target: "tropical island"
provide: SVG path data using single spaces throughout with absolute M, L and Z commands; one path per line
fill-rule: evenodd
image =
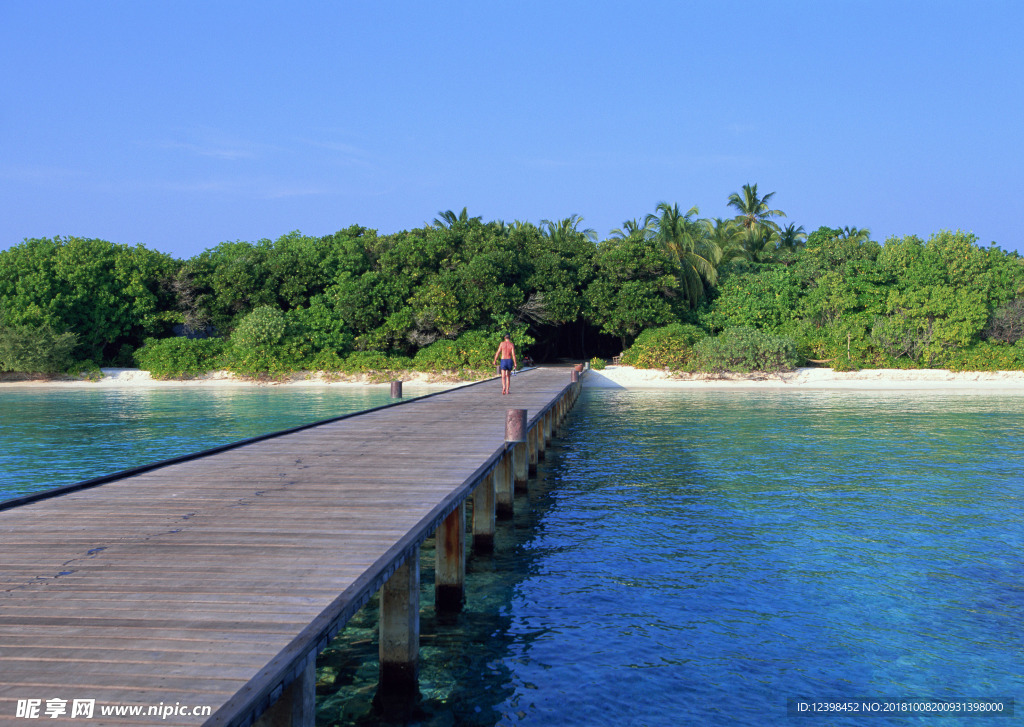
M 880 245 L 866 229 L 821 227 L 809 234 L 771 206 L 774 193 L 760 194 L 755 183 L 728 197 L 735 218 L 700 218 L 698 208 L 662 203 L 641 219 L 628 220 L 602 240 L 577 214 L 563 219 L 508 223 L 446 211 L 420 228 L 384 235 L 357 225 L 317 238 L 293 232 L 274 240 L 225 242 L 185 261 L 147 248 L 78 237 L 30 238 L 0 253 L 0 373 L 80 375 L 103 366 L 140 367 L 158 378 L 188 378 L 223 369 L 248 378 L 281 377 L 301 371 L 386 377 L 397 371 L 439 372 L 469 378 L 489 370 L 498 340 L 505 331 L 536 361 L 591 360 L 595 368 L 620 355 L 622 364 L 680 372 L 780 372 L 811 364 L 848 372 L 866 368 L 984 371 L 1024 370 L 1024 259 L 963 231 L 940 231 L 927 238 L 894 236 Z

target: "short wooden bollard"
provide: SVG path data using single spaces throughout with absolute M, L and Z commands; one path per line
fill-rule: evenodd
M 460 611 L 465 601 L 465 502 L 462 502 L 453 512 L 446 517 L 438 527 L 435 534 L 435 607 L 437 611 L 451 613 Z
M 507 444 L 505 460 L 506 468 L 504 472 L 505 479 L 499 483 L 498 496 L 499 515 L 506 512 L 508 517 L 512 517 L 514 492 L 526 490 L 528 471 L 526 457 L 526 443 L 527 409 L 508 409 L 506 415 L 505 440 Z M 520 468 L 522 481 L 520 482 Z
M 403 398 L 402 389 L 402 380 L 396 381 L 391 381 L 391 390 L 390 394 L 391 398 Z
M 379 691 L 380 695 L 400 697 L 415 695 L 418 691 L 419 609 L 419 549 L 415 550 L 383 585 L 380 595 L 379 634 Z
M 494 476 L 493 472 L 485 476 L 474 490 L 472 495 L 473 509 L 472 520 L 473 548 L 476 553 L 489 553 L 494 551 L 495 521 L 495 495 Z
M 283 691 L 278 699 L 253 723 L 253 727 L 314 727 L 315 723 L 316 656 L 315 652 L 311 652 L 302 673 Z
M 574 369 L 571 373 L 571 383 L 577 383 L 579 380 L 579 372 Z

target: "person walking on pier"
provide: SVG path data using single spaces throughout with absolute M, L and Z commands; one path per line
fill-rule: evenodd
M 515 350 L 509 334 L 505 334 L 504 339 L 499 345 L 494 357 L 494 363 L 498 364 L 500 357 L 500 367 L 499 367 L 502 383 L 502 395 L 510 393 L 510 379 L 512 371 L 518 367 Z

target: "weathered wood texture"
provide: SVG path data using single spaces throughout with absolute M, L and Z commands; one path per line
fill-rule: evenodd
M 18 699 L 68 699 L 96 699 L 97 711 L 90 724 L 153 724 L 153 718 L 101 718 L 98 706 L 119 704 L 211 706 L 212 718 L 176 716 L 166 723 L 248 725 L 294 681 L 307 673 L 310 653 L 322 648 L 395 570 L 469 494 L 504 454 L 506 410 L 511 407 L 528 409 L 531 427 L 570 384 L 567 369 L 537 369 L 514 377 L 511 395 L 502 396 L 498 379 L 267 439 L 0 512 L 0 725 L 26 723 L 14 718 Z

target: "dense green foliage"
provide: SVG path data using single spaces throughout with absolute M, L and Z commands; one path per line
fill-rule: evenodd
M 686 369 L 694 357 L 694 345 L 707 336 L 706 332 L 698 326 L 675 323 L 664 327 L 649 329 L 639 335 L 631 347 L 622 354 L 621 363 L 641 368 L 665 368 L 678 371 Z
M 688 369 L 707 372 L 775 372 L 791 370 L 800 362 L 793 341 L 785 336 L 779 336 L 748 326 L 725 329 L 719 336 L 703 338 L 694 345 L 692 361 Z
M 824 227 L 807 234 L 793 223 L 781 228 L 771 194 L 747 184 L 729 199 L 735 219 L 700 219 L 699 210 L 661 202 L 641 223 L 632 219 L 601 242 L 578 216 L 540 223 L 491 221 L 448 211 L 421 228 L 385 235 L 356 225 L 319 238 L 294 232 L 274 240 L 226 242 L 183 262 L 145 248 L 76 237 L 28 240 L 0 253 L 0 369 L 55 372 L 89 359 L 118 366 L 136 362 L 159 376 L 190 376 L 216 366 L 254 377 L 306 369 L 375 374 L 398 367 L 435 372 L 488 371 L 502 333 L 511 332 L 522 356 L 529 351 L 536 359 L 608 357 L 625 350 L 623 362 L 674 369 L 773 369 L 810 361 L 841 368 L 880 367 L 1024 368 L 1024 260 L 995 246 L 982 248 L 971 234 L 943 231 L 926 240 L 906 236 L 878 244 L 865 229 Z
M 80 358 L 115 361 L 123 345 L 137 344 L 145 336 L 163 333 L 167 322 L 174 319 L 172 294 L 165 285 L 178 264 L 170 257 L 139 246 L 116 245 L 100 240 L 72 237 L 48 239 L 31 239 L 0 253 L 0 322 L 10 326 L 29 326 L 77 334 L 75 354 Z
M 225 341 L 221 339 L 191 339 L 183 337 L 173 337 L 164 339 L 147 339 L 144 346 L 135 353 L 135 360 L 142 369 L 149 371 L 152 376 L 159 379 L 176 378 L 191 378 L 223 367 L 223 356 L 225 349 Z
M 72 352 L 78 340 L 75 333 L 56 333 L 47 323 L 40 326 L 0 326 L 0 372 L 20 372 L 50 374 L 61 372 L 72 364 Z
M 792 338 L 801 356 L 842 369 L 866 367 L 967 367 L 984 369 L 997 359 L 1010 368 L 1020 368 L 1009 353 L 999 349 L 1015 342 L 1024 299 L 1024 261 L 995 247 L 981 248 L 971 234 L 943 231 L 924 241 L 916 237 L 892 238 L 883 246 L 868 240 L 863 231 L 822 228 L 809 236 L 805 248 L 797 253 L 789 264 L 738 266 L 720 284 L 715 301 L 700 312 L 700 322 L 713 332 L 736 326 L 749 326 Z

